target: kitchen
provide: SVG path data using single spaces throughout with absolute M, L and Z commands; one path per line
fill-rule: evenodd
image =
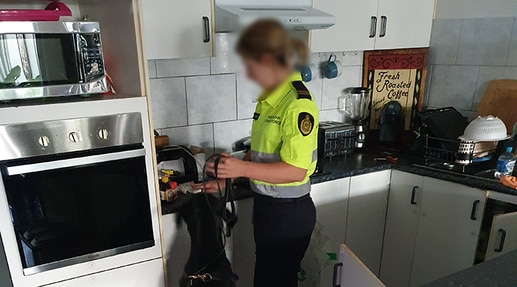
M 237 37 L 234 33 L 218 32 L 217 7 L 233 1 L 114 1 L 81 0 L 64 2 L 71 10 L 72 16 L 60 17 L 66 21 L 90 20 L 99 22 L 106 69 L 118 94 L 86 97 L 66 97 L 40 101 L 33 99 L 6 102 L 1 105 L 0 126 L 119 115 L 127 120 L 141 137 L 128 139 L 130 150 L 115 148 L 112 153 L 143 151 L 146 174 L 148 223 L 151 228 L 152 246 L 98 259 L 90 258 L 82 262 L 29 275 L 20 258 L 7 196 L 8 177 L 4 170 L 6 159 L 2 159 L 3 192 L 0 198 L 1 230 L 4 255 L 0 253 L 0 286 L 177 286 L 189 255 L 190 241 L 186 227 L 176 225 L 174 205 L 160 201 L 155 152 L 152 142 L 152 131 L 169 138 L 171 145 L 199 146 L 206 156 L 219 152 L 232 152 L 236 141 L 250 135 L 252 118 L 260 89 L 247 80 L 233 47 Z M 512 250 L 517 249 L 515 223 L 516 191 L 493 180 L 427 167 L 423 156 L 415 160 L 401 152 L 386 155 L 368 142 L 365 149 L 346 156 L 338 156 L 320 161 L 321 172 L 312 177 L 312 195 L 317 209 L 317 227 L 323 243 L 311 245 L 302 266 L 306 274 L 300 277 L 300 286 L 331 286 L 334 276 L 334 265 L 339 263 L 339 245 L 345 243 L 367 267 L 385 286 L 420 286 L 435 281 L 434 286 L 445 286 L 441 278 L 469 268 L 477 268 L 473 274 L 505 273 L 490 266 L 491 258 L 511 261 Z M 330 80 L 319 74 L 306 83 L 320 109 L 320 121 L 344 121 L 339 105 L 344 89 L 365 86 L 365 56 L 376 55 L 370 51 L 415 50 L 429 47 L 421 106 L 425 109 L 453 107 L 470 120 L 475 119 L 491 80 L 517 79 L 517 6 L 512 0 L 500 0 L 493 2 L 456 0 L 452 1 L 359 1 L 313 0 L 308 5 L 335 16 L 335 25 L 327 29 L 292 32 L 307 41 L 311 50 L 311 63 L 318 71 L 319 65 L 335 58 L 342 74 Z M 253 286 L 254 245 L 251 221 L 252 199 L 248 190 L 236 191 L 236 209 L 239 220 L 226 244 L 226 254 L 239 278 L 236 286 Z M 7 1 L 0 9 L 42 9 L 48 2 L 32 0 L 23 2 Z M 121 209 L 128 202 L 107 198 L 102 212 Z M 516 276 L 509 273 L 506 277 L 500 276 L 500 286 L 515 286 Z M 459 286 L 474 276 L 466 275 L 449 279 Z M 279 1 L 261 1 L 262 5 L 273 7 Z M 63 173 L 57 178 L 75 178 L 75 173 Z M 493 286 L 476 277 L 477 286 Z M 102 139 L 101 127 L 90 132 Z M 109 134 L 116 134 L 117 124 L 109 127 Z M 316 284 L 308 283 L 310 275 L 318 279 Z M 139 120 L 130 118 L 133 113 L 140 114 Z M 357 286 L 348 282 L 343 281 L 342 286 Z M 17 161 L 15 167 L 29 164 Z M 374 141 L 372 132 L 367 141 Z

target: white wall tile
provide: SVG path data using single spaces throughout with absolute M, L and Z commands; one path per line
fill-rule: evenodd
M 256 100 L 260 95 L 262 91 L 260 87 L 251 81 L 247 79 L 244 74 L 240 73 L 236 75 L 237 85 L 237 91 L 238 119 L 247 119 L 252 118 L 254 113 L 257 102 Z
M 192 145 L 204 147 L 206 154 L 212 154 L 214 149 L 213 130 L 213 124 L 207 124 L 203 125 L 197 125 L 163 129 L 162 129 L 160 134 L 169 136 L 170 144 L 179 145 L 184 145 L 188 146 Z
M 475 96 L 472 108 L 472 110 L 477 110 L 477 106 L 481 100 L 490 81 L 498 79 L 512 79 L 517 80 L 517 67 L 480 67 L 476 88 Z
M 342 65 L 346 66 L 363 66 L 363 59 L 364 55 L 363 51 L 348 51 L 343 53 Z
M 168 78 L 166 79 L 151 79 L 150 82 L 151 101 L 153 124 L 155 128 L 162 128 L 180 126 L 187 124 L 187 112 L 185 88 L 185 78 Z
M 429 62 L 432 64 L 455 64 L 461 30 L 462 19 L 435 19 L 433 24 L 430 47 Z
M 154 60 L 148 60 L 148 66 L 149 78 L 152 79 L 157 77 L 156 66 L 156 61 Z
M 479 19 L 463 19 L 456 64 L 465 65 L 506 65 L 513 22 L 515 18 L 481 18 Z
M 206 75 L 210 74 L 210 58 L 186 58 L 184 59 L 176 59 L 156 60 L 157 77 L 161 78 L 164 77 L 195 76 L 196 75 Z
M 325 110 L 330 109 L 337 108 L 338 104 L 338 98 L 342 95 L 345 88 L 354 87 L 360 87 L 362 82 L 362 67 L 358 66 L 352 67 L 344 67 L 342 75 L 334 79 L 324 79 L 323 82 L 322 105 L 321 109 Z
M 470 110 L 472 106 L 475 90 L 477 76 L 479 67 L 475 66 L 459 66 L 437 65 L 433 69 L 429 100 L 429 106 L 440 107 L 452 106 L 460 110 Z
M 508 57 L 507 64 L 509 66 L 517 66 L 517 17 L 515 17 L 513 23 L 513 25 L 511 39 Z
M 322 103 L 323 83 L 323 79 L 318 78 L 318 79 L 310 81 L 311 82 L 306 83 L 306 87 L 308 88 L 311 94 L 314 98 L 314 100 L 319 108 L 321 108 Z
M 327 110 L 323 110 L 319 112 L 319 120 L 320 122 L 325 121 L 329 121 L 344 122 L 345 120 L 344 115 L 339 112 L 336 107 L 336 109 Z
M 215 152 L 231 152 L 233 147 L 232 144 L 236 141 L 240 139 L 251 135 L 252 119 L 244 120 L 214 123 L 214 128 Z
M 215 43 L 215 57 L 210 58 L 211 64 L 211 74 L 235 73 L 238 70 L 242 69 L 239 57 L 235 52 L 235 43 L 237 35 L 234 33 L 216 33 L 214 37 Z
M 193 77 L 186 78 L 187 101 L 188 119 L 188 124 L 192 125 L 232 120 L 237 119 L 236 112 L 237 108 L 236 101 L 236 82 L 234 73 L 226 75 L 203 76 Z

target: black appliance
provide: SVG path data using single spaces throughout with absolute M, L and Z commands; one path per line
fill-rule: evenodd
M 397 146 L 401 144 L 404 127 L 404 115 L 402 107 L 399 102 L 395 101 L 391 101 L 384 105 L 381 111 L 379 121 L 379 141 L 381 145 L 388 146 Z
M 355 144 L 355 129 L 354 125 L 336 122 L 320 122 L 319 127 L 318 152 L 319 158 L 327 158 L 335 156 L 344 155 L 348 154 L 353 152 Z
M 157 162 L 159 166 L 161 162 L 172 161 L 181 161 L 183 169 L 179 170 L 176 170 L 175 174 L 169 176 L 170 180 L 179 183 L 179 184 L 192 181 L 198 182 L 198 172 L 196 160 L 195 160 L 193 155 L 187 147 L 181 146 L 170 146 L 162 149 L 157 149 Z

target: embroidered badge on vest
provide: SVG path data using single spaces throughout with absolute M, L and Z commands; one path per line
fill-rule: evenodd
M 298 127 L 300 131 L 303 136 L 306 136 L 310 135 L 313 129 L 314 125 L 314 118 L 311 114 L 304 112 L 303 112 L 299 114 L 298 121 Z
M 293 87 L 297 90 L 298 95 L 298 99 L 307 99 L 312 100 L 310 93 L 302 81 L 296 81 L 292 82 Z

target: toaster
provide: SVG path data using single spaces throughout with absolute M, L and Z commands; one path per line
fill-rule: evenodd
M 318 156 L 320 159 L 349 154 L 353 152 L 355 144 L 355 128 L 353 125 L 339 122 L 320 122 L 319 126 L 318 151 Z

